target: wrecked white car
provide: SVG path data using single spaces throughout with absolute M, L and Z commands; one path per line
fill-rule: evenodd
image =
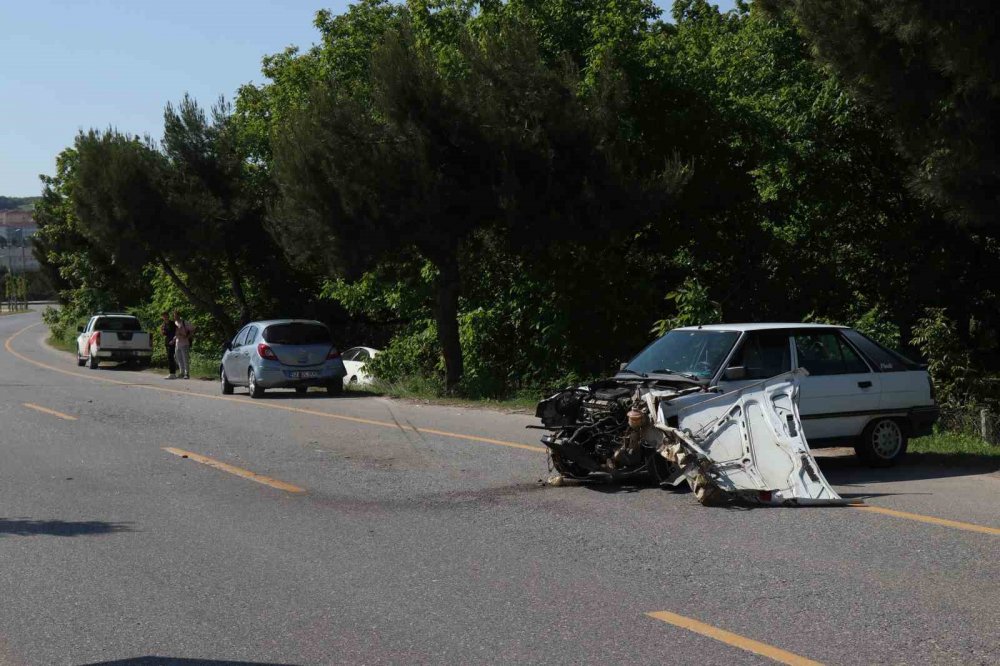
M 656 341 L 623 367 L 616 377 L 560 392 L 539 403 L 536 414 L 551 433 L 542 439 L 559 474 L 567 478 L 618 480 L 647 473 L 662 485 L 675 485 L 687 481 L 702 502 L 739 500 L 769 503 L 820 503 L 840 501 L 820 472 L 807 444 L 806 433 L 815 433 L 823 445 L 853 443 L 860 456 L 873 464 L 890 464 L 905 452 L 908 436 L 928 432 L 938 413 L 925 370 L 853 331 L 842 327 L 795 324 L 746 324 L 676 329 Z

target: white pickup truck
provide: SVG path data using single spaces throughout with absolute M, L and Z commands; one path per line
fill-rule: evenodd
M 148 367 L 152 353 L 151 335 L 144 331 L 138 319 L 132 315 L 100 313 L 92 317 L 86 326 L 78 327 L 77 350 L 77 366 L 87 365 L 95 370 L 102 361 L 125 363 L 131 366 Z

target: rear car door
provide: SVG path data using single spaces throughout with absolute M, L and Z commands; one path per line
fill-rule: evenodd
M 235 335 L 230 344 L 230 348 L 225 354 L 223 360 L 223 364 L 227 377 L 231 383 L 242 383 L 245 379 L 245 370 L 240 370 L 240 357 L 242 344 L 249 326 L 245 326 Z
M 793 339 L 797 366 L 805 368 L 810 374 L 800 382 L 799 408 L 807 440 L 821 440 L 851 438 L 860 435 L 868 421 L 879 411 L 881 398 L 881 379 L 845 340 L 839 329 L 802 329 L 794 332 Z
M 248 376 L 249 370 L 254 360 L 255 351 L 254 346 L 258 334 L 259 328 L 250 324 L 247 328 L 246 333 L 240 347 L 240 353 L 238 357 L 238 369 L 240 376 L 246 381 Z

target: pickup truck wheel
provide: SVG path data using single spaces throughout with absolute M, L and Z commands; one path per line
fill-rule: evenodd
M 251 368 L 248 372 L 248 389 L 251 398 L 257 399 L 263 397 L 265 389 L 258 384 L 254 370 Z
M 91 369 L 97 369 L 99 365 L 99 361 L 94 350 L 91 348 L 88 363 L 88 367 Z
M 225 395 L 230 395 L 234 393 L 234 387 L 228 380 L 225 373 L 224 367 L 220 367 L 221 393 Z
M 80 355 L 79 350 L 77 353 L 77 363 L 78 367 L 82 367 L 86 365 L 86 359 Z
M 900 422 L 891 418 L 883 418 L 874 420 L 868 424 L 855 448 L 858 457 L 869 465 L 875 467 L 887 467 L 893 465 L 901 459 L 906 452 L 908 440 L 905 430 Z
M 300 387 L 295 387 L 295 393 L 300 395 L 305 394 L 306 394 L 308 390 L 308 386 L 298 386 Z

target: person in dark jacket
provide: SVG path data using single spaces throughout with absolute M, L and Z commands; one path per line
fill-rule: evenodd
M 169 373 L 164 379 L 176 379 L 177 365 L 175 359 L 175 339 L 177 327 L 173 320 L 167 312 L 163 312 L 160 331 L 164 338 L 166 349 Z

